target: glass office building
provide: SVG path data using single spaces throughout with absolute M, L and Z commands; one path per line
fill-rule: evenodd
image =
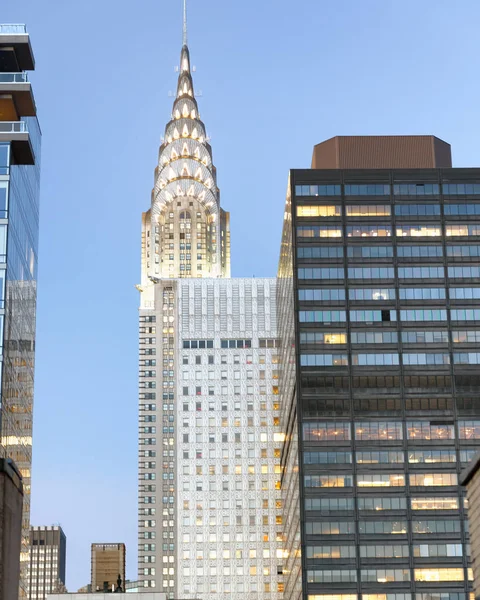
M 36 109 L 32 89 L 26 71 L 34 69 L 34 61 L 28 33 L 23 25 L 0 25 L 0 326 L 1 428 L 0 451 L 2 456 L 12 458 L 22 474 L 24 489 L 23 529 L 21 562 L 22 568 L 21 594 L 25 594 L 25 568 L 27 564 L 30 526 L 30 473 L 31 467 L 35 334 L 39 196 L 40 150 L 41 135 L 36 116 Z
M 281 381 L 282 429 L 286 436 L 282 454 L 285 554 L 285 599 L 336 600 L 466 600 L 472 590 L 466 501 L 457 477 L 480 446 L 480 169 L 451 169 L 444 144 L 427 169 L 428 160 L 409 163 L 408 142 L 405 152 L 393 152 L 386 165 L 374 157 L 345 152 L 328 163 L 319 151 L 316 169 L 290 171 L 279 271 L 278 305 L 282 371 Z M 364 161 L 366 168 L 348 168 Z

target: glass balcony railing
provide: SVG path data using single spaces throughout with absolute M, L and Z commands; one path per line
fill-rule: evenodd
M 0 83 L 24 83 L 28 82 L 27 73 L 20 72 L 14 73 L 4 73 L 0 72 Z
M 23 24 L 0 24 L 0 34 L 25 34 L 27 33 L 26 26 Z
M 0 133 L 23 133 L 28 132 L 28 130 L 26 122 L 22 121 L 9 122 L 5 121 L 0 121 Z

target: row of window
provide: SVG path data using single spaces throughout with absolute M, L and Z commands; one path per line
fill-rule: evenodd
M 397 225 L 395 231 L 390 224 L 367 224 L 360 225 L 346 226 L 345 230 L 347 238 L 358 237 L 390 237 L 395 234 L 398 237 L 442 237 L 442 227 L 439 225 L 409 224 Z M 300 238 L 339 238 L 343 237 L 343 228 L 339 225 L 319 225 L 297 226 L 297 236 Z M 445 225 L 445 235 L 448 237 L 457 237 L 476 236 L 480 235 L 480 223 L 478 224 L 449 224 Z
M 348 288 L 348 299 L 358 301 L 378 301 L 395 300 L 397 295 L 395 288 Z M 300 301 L 344 301 L 346 298 L 345 288 L 321 288 L 307 289 L 303 288 L 298 291 L 298 297 Z M 446 298 L 446 289 L 433 287 L 419 288 L 400 288 L 398 295 L 399 299 L 404 300 L 442 300 Z M 467 288 L 454 287 L 449 288 L 450 298 L 463 300 L 480 299 L 480 287 L 473 288 L 469 287 Z
M 399 365 L 399 353 L 383 353 L 359 354 L 353 353 L 351 359 L 351 364 L 355 366 L 394 366 Z M 314 366 L 344 366 L 349 364 L 348 355 L 342 354 L 302 354 L 300 357 L 300 365 L 305 367 Z M 402 359 L 404 365 L 446 365 L 450 364 L 450 356 L 446 353 L 401 353 Z M 463 352 L 453 354 L 453 358 L 454 364 L 480 364 L 480 352 Z
M 422 464 L 457 463 L 457 454 L 455 449 L 426 449 L 408 449 L 406 458 L 409 464 Z M 369 451 L 356 451 L 355 456 L 356 464 L 403 464 L 405 461 L 405 456 L 403 450 L 386 451 L 368 450 Z M 308 465 L 327 464 L 352 464 L 352 452 L 346 451 L 317 451 L 315 452 L 304 452 L 303 457 L 304 464 Z M 476 449 L 469 450 L 460 450 L 459 457 L 461 463 L 468 463 L 475 456 Z M 414 437 L 408 439 L 419 439 L 416 435 L 418 428 L 407 431 Z
M 403 183 L 393 185 L 393 194 L 403 196 L 430 196 L 440 194 L 440 185 L 437 183 Z M 391 192 L 391 188 L 389 184 L 345 184 L 344 189 L 344 195 L 365 196 L 389 196 Z M 341 196 L 341 184 L 331 184 L 321 185 L 295 185 L 295 196 Z M 443 183 L 442 189 L 443 195 L 480 195 L 480 183 Z
M 338 593 L 332 594 L 318 594 L 308 595 L 308 600 L 412 600 L 412 594 L 401 592 L 365 594 L 358 595 L 349 593 L 345 594 Z M 451 592 L 430 591 L 422 593 L 414 594 L 415 600 L 473 600 L 473 594 L 466 594 L 462 592 Z
M 406 535 L 408 530 L 408 524 L 406 520 L 400 519 L 395 520 L 369 521 L 358 521 L 358 529 L 360 534 L 379 535 Z M 413 534 L 436 534 L 461 533 L 461 525 L 459 520 L 444 520 L 411 520 L 411 529 Z M 306 498 L 306 510 L 320 510 L 309 506 L 315 506 L 317 500 L 330 500 L 328 499 Z M 353 499 L 346 498 L 344 499 L 337 499 L 342 501 L 342 507 L 349 506 L 352 508 L 347 509 L 343 508 L 340 510 L 353 510 Z M 355 545 L 344 546 L 350 549 L 351 555 L 344 556 L 346 558 L 355 558 Z M 326 556 L 309 556 L 307 551 L 307 558 L 329 558 Z M 340 555 L 333 558 L 343 558 Z
M 402 266 L 398 267 L 398 279 L 423 279 L 428 278 L 445 279 L 444 266 L 420 265 L 415 266 Z M 347 267 L 347 277 L 350 279 L 395 279 L 395 271 L 393 267 Z M 345 277 L 345 272 L 343 267 L 300 267 L 298 270 L 298 279 L 316 279 L 320 280 L 331 279 L 343 280 Z M 480 278 L 480 266 L 473 266 L 448 266 L 447 271 L 449 278 Z
M 299 321 L 302 323 L 332 323 L 337 322 L 346 323 L 346 311 L 338 310 L 315 310 L 313 311 L 299 311 Z M 396 321 L 397 317 L 397 310 L 349 310 L 350 322 L 361 322 L 365 323 L 382 322 L 389 322 Z M 413 309 L 411 310 L 400 310 L 400 320 L 405 322 L 410 321 L 447 321 L 447 310 L 443 309 Z M 452 321 L 476 321 L 480 320 L 480 309 L 450 309 L 450 316 Z
M 443 247 L 440 245 L 421 245 L 417 246 L 409 245 L 397 245 L 397 256 L 401 258 L 411 258 L 430 257 L 434 258 L 443 256 Z M 349 245 L 347 249 L 347 256 L 351 258 L 390 258 L 394 256 L 393 246 L 383 246 L 379 245 L 371 246 L 355 246 Z M 343 246 L 340 245 L 336 246 L 313 246 L 297 247 L 297 258 L 343 258 L 344 255 Z M 476 244 L 470 244 L 468 245 L 450 245 L 446 247 L 447 256 L 454 257 L 476 257 L 480 256 L 480 245 Z
M 356 486 L 360 488 L 367 487 L 404 487 L 406 484 L 406 479 L 404 473 L 356 473 Z M 304 484 L 306 488 L 333 488 L 354 487 L 354 478 L 352 474 L 331 474 L 311 475 L 304 475 Z M 458 478 L 456 473 L 437 473 L 417 473 L 409 475 L 409 486 L 415 486 L 426 487 L 435 486 L 454 486 L 458 485 Z
M 303 427 L 303 441 L 348 441 L 352 439 L 352 424 L 355 439 L 363 441 L 390 440 L 403 440 L 403 424 L 399 421 L 364 421 L 352 423 L 345 421 L 335 422 L 304 422 Z M 407 421 L 405 425 L 406 429 L 406 439 L 413 440 L 455 440 L 454 424 L 438 423 L 426 421 Z M 461 420 L 457 422 L 458 428 L 458 439 L 463 440 L 480 439 L 480 421 Z
M 347 332 L 343 331 L 336 331 L 320 332 L 317 331 L 313 332 L 300 332 L 300 344 L 321 344 L 326 345 L 347 344 Z M 393 344 L 398 342 L 398 332 L 388 331 L 383 332 L 367 331 L 365 332 L 350 332 L 350 339 L 352 344 Z M 401 331 L 401 340 L 405 343 L 448 343 L 449 337 L 447 329 L 437 331 Z M 454 331 L 451 332 L 453 343 L 475 343 L 480 342 L 480 331 Z M 458 362 L 462 362 L 466 358 L 460 355 L 463 353 L 456 353 Z
M 397 216 L 414 216 L 418 217 L 435 216 L 441 216 L 440 204 L 398 204 L 394 206 L 394 214 Z M 345 206 L 345 213 L 347 217 L 378 217 L 389 216 L 393 213 L 391 205 L 373 204 L 375 205 L 349 205 Z M 343 208 L 339 205 L 297 205 L 297 216 L 302 217 L 341 217 Z M 467 216 L 480 215 L 480 204 L 444 204 L 444 214 L 448 216 Z

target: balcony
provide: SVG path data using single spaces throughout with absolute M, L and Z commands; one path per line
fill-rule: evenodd
M 26 73 L 18 72 L 0 72 L 0 96 L 4 102 L 9 100 L 13 103 L 17 116 L 36 116 L 36 108 L 32 88 Z
M 29 37 L 24 24 L 2 24 L 0 27 L 0 72 L 11 71 L 34 70 L 35 63 Z
M 10 142 L 11 144 L 12 151 L 16 164 L 32 165 L 35 164 L 35 158 L 30 140 L 27 124 L 22 121 L 6 122 L 8 121 L 0 121 L 0 142 Z

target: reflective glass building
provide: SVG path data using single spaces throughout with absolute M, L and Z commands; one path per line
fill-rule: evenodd
M 281 382 L 282 430 L 286 435 L 282 456 L 282 492 L 284 508 L 285 562 L 285 598 L 321 600 L 465 600 L 472 589 L 466 502 L 457 476 L 480 446 L 480 169 L 451 169 L 449 145 L 431 136 L 395 138 L 334 138 L 314 148 L 314 169 L 290 171 L 279 268 L 277 304 L 281 345 Z
M 29 38 L 24 25 L 0 25 L 0 327 L 1 427 L 0 450 L 2 456 L 12 458 L 22 474 L 24 489 L 23 535 L 22 540 L 22 571 L 21 594 L 25 593 L 25 569 L 28 559 L 30 519 L 30 474 L 31 464 L 35 334 L 40 159 L 40 131 L 36 117 L 36 109 L 32 89 L 26 71 L 34 69 L 34 61 Z

